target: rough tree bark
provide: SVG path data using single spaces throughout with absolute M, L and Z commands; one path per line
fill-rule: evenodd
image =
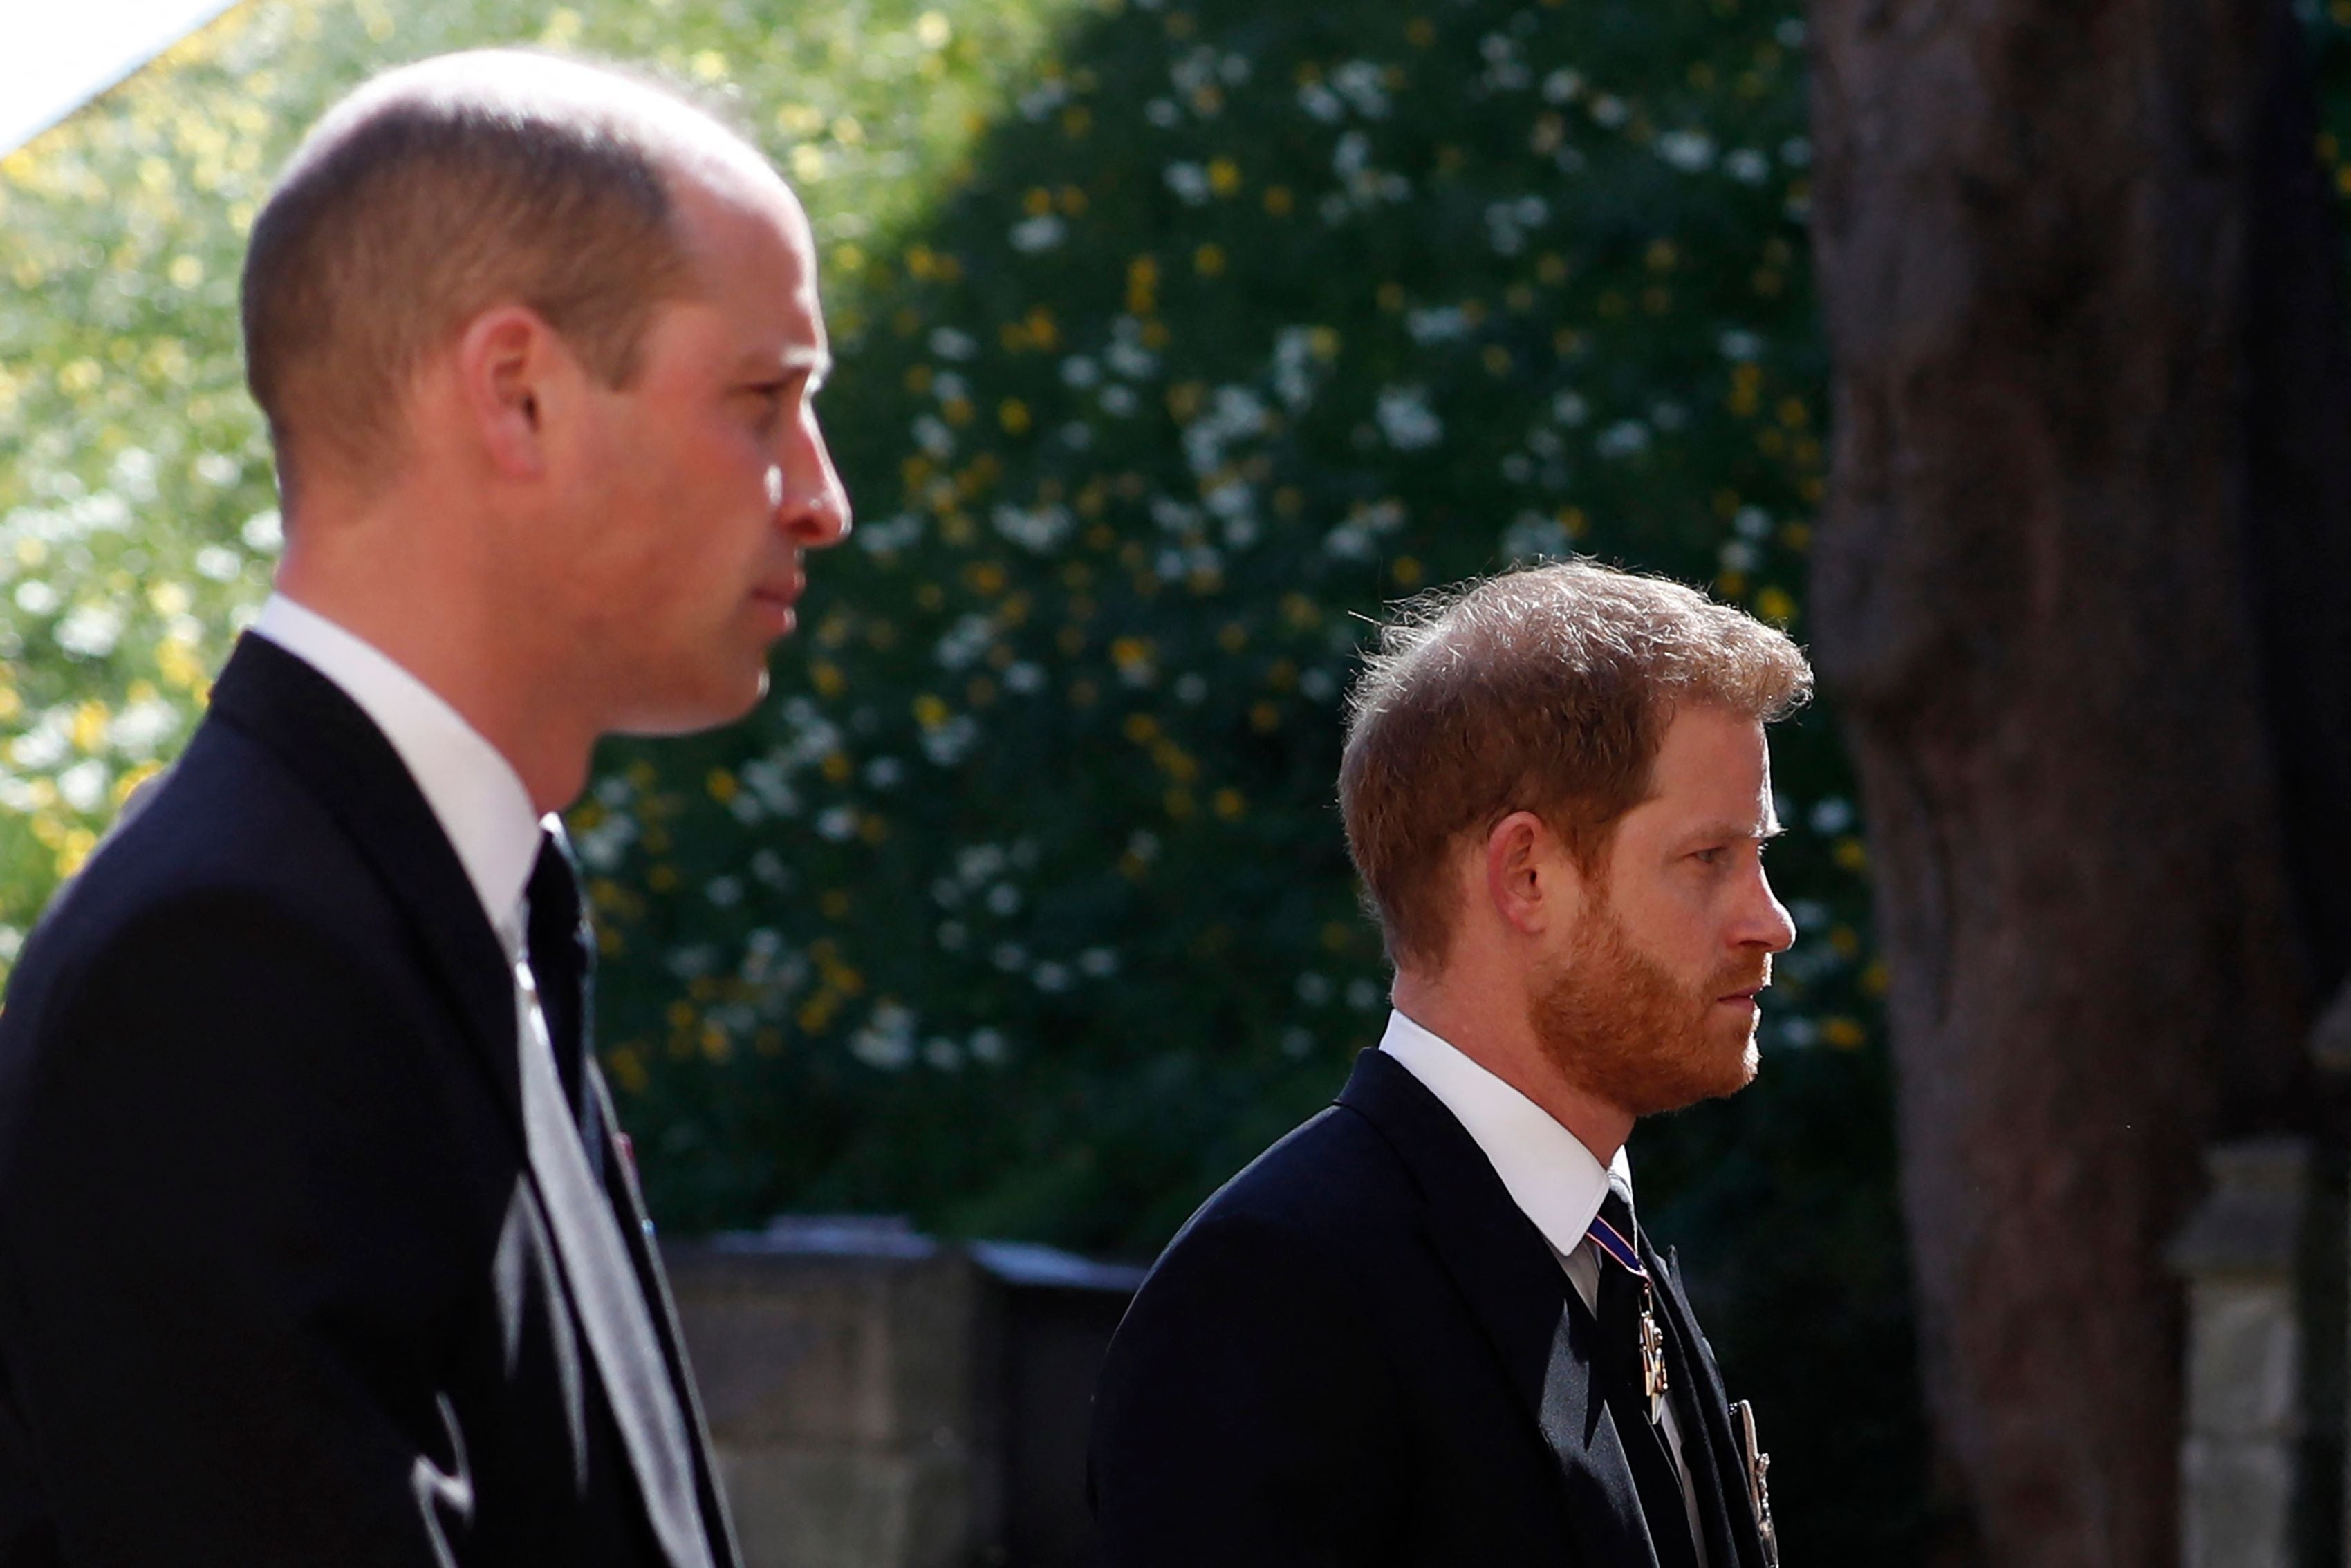
M 2314 1104 L 2304 1035 L 2351 943 L 2351 392 L 2335 287 L 2340 262 L 2294 26 L 2266 0 L 1813 0 L 1815 250 L 1834 367 L 1834 475 L 1816 547 L 1812 606 L 1816 656 L 1855 756 L 1868 820 L 1898 1075 L 1904 1188 L 1941 1486 L 1952 1508 L 1944 1559 L 2017 1568 L 2147 1568 L 2176 1561 L 2180 1307 L 2160 1254 L 2197 1195 L 2200 1148 L 2219 1134 L 2307 1126 Z

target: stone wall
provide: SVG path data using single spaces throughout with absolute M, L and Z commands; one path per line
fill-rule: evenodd
M 2309 1142 L 2271 1137 L 2216 1146 L 2206 1155 L 2210 1193 L 2170 1252 L 2187 1291 L 2186 1406 L 2181 1447 L 2182 1568 L 2328 1568 L 2344 1561 L 2344 1215 L 2338 1188 Z
M 892 1219 L 782 1219 L 768 1231 L 664 1245 L 664 1256 L 748 1568 L 1072 1568 L 1092 1559 L 1083 1491 L 1083 1439 L 1093 1371 L 1141 1271 L 1099 1265 L 1039 1247 L 940 1244 Z

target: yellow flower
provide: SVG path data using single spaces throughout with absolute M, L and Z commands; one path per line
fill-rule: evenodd
M 96 699 L 89 699 L 80 704 L 76 710 L 70 731 L 70 737 L 75 748 L 86 754 L 97 752 L 104 744 L 110 713 L 106 704 Z

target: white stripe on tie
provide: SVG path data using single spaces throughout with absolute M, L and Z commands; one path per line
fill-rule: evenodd
M 645 1301 L 609 1199 L 589 1170 L 581 1138 L 555 1068 L 553 1049 L 528 962 L 517 955 L 514 964 L 523 1106 L 529 1161 L 571 1297 L 637 1477 L 653 1530 L 674 1568 L 714 1568 L 706 1537 L 695 1506 L 695 1489 L 684 1420 Z

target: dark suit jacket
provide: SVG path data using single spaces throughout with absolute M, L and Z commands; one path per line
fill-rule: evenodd
M 1649 1568 L 1656 1562 L 1622 1444 L 1589 1373 L 1595 1326 L 1541 1234 L 1516 1207 L 1480 1149 L 1442 1103 L 1391 1056 L 1365 1051 L 1335 1104 L 1276 1145 L 1207 1201 L 1159 1259 L 1113 1338 L 1097 1388 L 1092 1459 L 1103 1568 L 1531 1563 Z M 1720 1382 L 1674 1275 L 1651 1258 L 1660 1301 L 1696 1354 L 1670 1369 L 1701 1415 L 1685 1438 L 1715 1444 L 1724 1476 L 1740 1477 Z M 1712 1568 L 1761 1568 L 1761 1549 L 1743 1491 L 1707 1511 Z
M 240 1568 L 661 1563 L 632 1468 L 569 1304 L 525 1157 L 511 974 L 460 862 L 390 743 L 338 688 L 295 656 L 250 636 L 236 650 L 183 757 L 62 893 L 24 949 L 0 1016 L 0 1563 Z M 722 1568 L 737 1562 L 666 1291 L 593 1061 L 562 1063 L 649 1301 L 695 1444 L 697 1504 Z

